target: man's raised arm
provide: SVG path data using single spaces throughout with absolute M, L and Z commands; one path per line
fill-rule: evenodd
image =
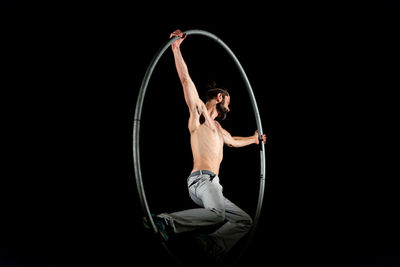
M 171 45 L 175 61 L 176 68 L 183 88 L 185 100 L 189 108 L 190 112 L 195 112 L 200 100 L 197 90 L 194 84 L 189 75 L 188 69 L 186 64 L 182 56 L 180 49 L 180 45 L 185 38 L 186 38 L 180 30 L 177 30 L 171 33 L 170 38 L 177 36 L 180 37 Z

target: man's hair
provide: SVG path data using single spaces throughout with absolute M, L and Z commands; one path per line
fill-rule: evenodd
M 207 87 L 211 88 L 207 90 L 205 94 L 205 101 L 207 102 L 211 100 L 216 98 L 219 93 L 221 93 L 224 99 L 227 96 L 229 96 L 229 94 L 227 90 L 222 88 L 217 88 L 215 82 L 213 82 Z

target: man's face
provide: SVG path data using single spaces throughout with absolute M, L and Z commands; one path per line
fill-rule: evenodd
M 225 96 L 222 101 L 216 104 L 216 108 L 218 112 L 218 114 L 217 119 L 222 120 L 224 120 L 225 119 L 227 114 L 230 110 L 229 108 L 230 100 L 230 96 Z

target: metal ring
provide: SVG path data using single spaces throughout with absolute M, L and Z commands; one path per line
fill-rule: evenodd
M 147 202 L 141 173 L 141 169 L 139 143 L 140 121 L 144 99 L 148 84 L 154 69 L 163 54 L 178 37 L 173 37 L 160 48 L 153 58 L 149 65 L 142 81 L 137 100 L 135 111 L 133 129 L 133 161 L 138 193 L 144 213 L 151 225 L 156 234 L 158 230 L 152 218 L 150 209 Z M 219 38 L 215 35 L 209 32 L 202 30 L 195 29 L 183 32 L 183 34 L 190 35 L 200 35 L 205 36 L 215 41 L 223 47 L 232 58 L 239 71 L 244 82 L 250 98 L 255 118 L 260 140 L 263 134 L 261 120 L 256 100 L 252 88 L 245 72 L 238 59 L 228 46 Z M 263 142 L 260 142 L 260 178 L 259 193 L 257 207 L 253 220 L 253 226 L 251 231 L 250 231 L 248 240 L 238 258 L 245 252 L 253 237 L 258 223 L 263 202 L 265 186 L 265 174 L 266 170 L 265 157 L 265 147 Z M 163 246 L 172 257 L 179 262 L 179 261 L 168 248 L 164 242 Z

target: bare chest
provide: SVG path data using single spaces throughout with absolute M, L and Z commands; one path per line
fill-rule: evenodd
M 202 124 L 197 130 L 195 134 L 199 144 L 210 147 L 214 147 L 219 150 L 222 149 L 223 145 L 223 138 L 222 133 L 218 127 L 210 127 L 206 124 Z

